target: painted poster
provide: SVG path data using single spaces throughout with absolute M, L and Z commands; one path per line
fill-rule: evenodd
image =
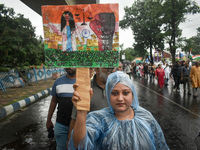
M 57 67 L 114 67 L 118 66 L 119 58 L 119 23 L 118 4 L 88 4 L 84 5 L 66 5 L 46 6 L 42 6 L 43 25 L 44 33 L 45 56 L 47 65 Z

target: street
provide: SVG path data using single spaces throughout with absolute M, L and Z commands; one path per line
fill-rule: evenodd
M 156 119 L 160 125 L 163 131 L 168 145 L 171 150 L 195 150 L 196 148 L 194 141 L 200 130 L 200 101 L 199 97 L 194 99 L 192 95 L 188 96 L 183 94 L 183 85 L 180 85 L 180 93 L 173 90 L 172 80 L 169 80 L 169 85 L 164 87 L 159 93 L 158 90 L 157 81 L 142 79 L 140 78 L 134 79 L 137 86 L 135 86 L 137 90 L 138 96 L 139 101 L 140 99 L 140 105 L 150 111 Z
M 139 78 L 134 78 L 133 81 L 137 92 L 140 105 L 151 112 L 156 119 L 160 125 L 163 131 L 166 141 L 168 145 L 171 150 L 195 150 L 196 148 L 194 141 L 200 130 L 200 88 L 198 92 L 199 97 L 195 99 L 192 95 L 188 96 L 183 94 L 183 85 L 180 85 L 180 92 L 173 91 L 172 79 L 169 80 L 169 85 L 164 87 L 162 91 L 158 91 L 157 80 L 154 81 L 149 79 Z M 48 139 L 48 133 L 46 130 L 46 120 L 49 106 L 51 98 L 51 95 L 23 109 L 5 120 L 5 119 L 0 121 L 0 149 L 7 150 L 32 150 L 41 149 L 54 150 L 56 145 L 54 139 Z M 56 110 L 54 113 L 53 122 L 55 122 Z

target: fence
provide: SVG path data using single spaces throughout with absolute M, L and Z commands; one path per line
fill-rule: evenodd
M 66 73 L 64 69 L 65 68 L 45 68 L 45 66 L 44 65 L 42 69 L 35 69 L 34 66 L 32 70 L 25 70 L 25 78 L 28 79 L 29 83 L 34 82 L 38 83 L 39 80 L 47 80 L 47 78 L 51 78 L 53 75 L 53 73 L 60 73 L 58 74 L 62 75 Z M 15 71 L 13 70 L 9 72 L 0 72 L 0 89 L 4 92 L 6 92 L 6 88 L 18 86 L 22 86 L 23 87 L 25 86 L 22 80 L 19 76 L 19 73 L 15 70 Z

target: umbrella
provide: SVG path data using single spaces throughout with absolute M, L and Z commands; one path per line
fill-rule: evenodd
M 144 62 L 140 60 L 139 60 L 134 61 L 137 63 L 135 64 L 142 63 Z
M 123 64 L 129 64 L 132 63 L 128 60 L 123 60 Z

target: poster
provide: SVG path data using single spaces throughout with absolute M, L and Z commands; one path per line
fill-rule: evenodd
M 118 4 L 88 4 L 84 5 L 70 5 L 42 6 L 43 27 L 44 33 L 44 42 L 45 56 L 46 64 L 50 66 L 59 67 L 117 67 L 119 60 L 119 23 Z

